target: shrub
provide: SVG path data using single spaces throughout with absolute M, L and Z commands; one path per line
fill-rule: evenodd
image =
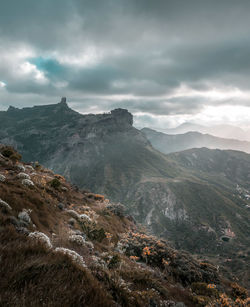
M 68 222 L 69 225 L 74 226 L 76 221 L 74 218 L 70 218 Z
M 245 299 L 247 298 L 247 290 L 244 288 L 240 286 L 236 283 L 232 283 L 231 285 L 232 289 L 232 295 L 236 300 L 236 298 Z
M 208 305 L 210 301 L 210 300 L 207 296 L 197 295 L 193 297 L 193 302 L 195 305 L 196 306 L 204 307 L 206 306 L 210 306 Z
M 46 306 L 50 307 L 55 306 L 62 306 L 109 307 L 116 306 L 110 295 L 96 278 L 89 271 L 80 269 L 72 263 L 72 259 L 61 253 L 54 253 L 48 250 L 39 244 L 35 244 L 34 240 L 29 240 L 21 234 L 17 233 L 12 226 L 0 232 L 0 251 L 1 257 L 0 274 L 1 278 L 0 297 L 0 306 Z
M 9 158 L 14 161 L 20 161 L 22 157 L 15 149 L 10 146 L 4 146 L 3 148 L 2 146 L 1 153 L 4 157 Z
M 117 254 L 113 256 L 110 260 L 108 264 L 108 268 L 110 269 L 115 268 L 117 268 L 121 262 L 121 259 L 119 255 Z
M 16 167 L 19 171 L 25 172 L 25 167 L 21 164 L 17 164 Z
M 57 253 L 61 253 L 65 255 L 70 258 L 73 262 L 81 266 L 86 268 L 85 262 L 84 261 L 81 255 L 80 255 L 74 251 L 66 248 L 60 247 L 56 248 L 55 251 Z
M 34 171 L 34 168 L 30 165 L 26 165 L 26 169 L 31 170 L 29 171 Z
M 75 243 L 79 245 L 84 246 L 86 242 L 85 243 L 85 239 L 80 235 L 78 235 L 74 234 L 76 235 L 72 235 L 69 237 L 69 241 Z
M 22 158 L 21 154 L 20 154 L 16 152 L 17 153 L 12 154 L 10 157 L 10 159 L 14 162 L 20 161 Z
M 1 207 L 4 211 L 8 212 L 13 209 L 11 207 L 7 202 L 6 202 L 1 199 L 0 200 L 0 209 Z
M 32 223 L 31 222 L 31 219 L 29 215 L 30 212 L 31 214 L 31 210 L 29 210 L 23 209 L 18 215 L 18 219 L 23 221 L 28 224 Z
M 89 229 L 87 234 L 88 236 L 91 240 L 95 240 L 99 242 L 104 241 L 102 240 L 106 237 L 105 232 L 105 230 L 103 228 L 95 229 L 97 228 L 90 230 Z
M 17 176 L 17 178 L 24 179 L 29 179 L 30 181 L 30 176 L 27 174 L 23 172 L 20 172 Z
M 37 231 L 35 232 L 31 232 L 29 235 L 29 237 L 37 241 L 43 245 L 47 248 L 49 249 L 52 248 L 52 245 L 48 236 L 41 232 Z
M 63 203 L 58 203 L 58 207 L 60 210 L 64 210 L 65 207 Z
M 71 217 L 76 219 L 77 220 L 81 219 L 80 218 L 79 214 L 75 211 L 73 210 L 67 210 L 67 212 Z
M 23 185 L 31 187 L 31 186 L 35 186 L 34 185 L 33 181 L 32 181 L 28 179 L 23 179 L 22 182 Z
M 40 171 L 42 168 L 42 166 L 37 162 L 35 162 L 34 165 L 35 170 Z
M 117 203 L 113 204 L 109 204 L 107 207 L 107 209 L 116 215 L 120 217 L 124 217 L 125 213 L 125 206 L 120 203 Z
M 81 221 L 84 222 L 89 222 L 89 223 L 93 221 L 91 219 L 88 215 L 84 214 L 82 214 L 79 216 Z
M 85 241 L 85 245 L 90 249 L 88 250 L 93 250 L 94 248 L 94 247 L 93 243 L 89 241 Z
M 50 186 L 53 188 L 57 189 L 61 186 L 61 182 L 56 178 L 55 178 L 49 182 Z
M 6 146 L 1 149 L 1 154 L 5 157 L 9 158 L 11 155 L 15 153 L 14 149 L 13 148 L 9 146 Z
M 215 285 L 211 284 L 207 284 L 203 282 L 195 282 L 191 284 L 191 288 L 193 292 L 194 292 L 198 295 L 212 297 L 219 297 L 219 295 L 218 290 L 217 290 Z
M 6 178 L 4 175 L 0 174 L 0 182 L 5 182 Z

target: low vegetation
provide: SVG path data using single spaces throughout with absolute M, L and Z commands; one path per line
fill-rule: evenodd
M 207 262 L 199 262 L 186 252 L 176 251 L 168 242 L 147 234 L 140 225 L 136 225 L 130 217 L 125 214 L 123 206 L 119 204 L 112 204 L 100 195 L 80 191 L 42 166 L 34 170 L 30 165 L 19 162 L 18 166 L 10 157 L 0 156 L 0 172 L 6 179 L 0 182 L 0 298 L 0 306 L 140 306 L 246 306 L 249 302 L 246 289 L 223 278 L 215 266 Z M 33 186 L 23 185 L 22 180 L 17 175 L 22 172 L 27 174 L 34 184 Z M 60 181 L 60 188 L 50 185 L 55 179 Z

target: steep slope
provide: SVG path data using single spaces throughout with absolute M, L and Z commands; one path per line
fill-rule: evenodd
M 1 132 L 0 139 L 2 143 L 12 145 L 19 150 L 26 161 L 34 161 L 38 160 L 43 164 L 68 178 L 72 182 L 80 186 L 109 196 L 116 200 L 124 199 L 128 191 L 143 178 L 158 180 L 157 178 L 173 178 L 181 171 L 162 154 L 154 150 L 143 134 L 132 126 L 133 119 L 131 114 L 126 110 L 118 109 L 107 114 L 93 115 L 81 115 L 68 108 L 67 104 L 63 102 L 55 105 L 27 108 L 19 110 L 11 108 L 6 112 L 0 112 L 0 126 Z
M 244 288 L 223 278 L 216 267 L 208 262 L 199 262 L 188 254 L 174 250 L 168 243 L 140 231 L 129 216 L 125 216 L 121 205 L 111 203 L 100 195 L 80 191 L 71 185 L 62 177 L 38 165 L 24 164 L 17 161 L 20 157 L 13 149 L 0 146 L 0 245 L 1 259 L 0 306 L 157 306 L 203 306 L 210 304 L 219 306 L 225 302 L 239 306 L 247 306 L 247 294 Z
M 204 134 L 197 132 L 189 132 L 182 134 L 174 134 L 176 135 L 162 133 L 148 128 L 144 128 L 140 131 L 142 131 L 154 148 L 166 154 L 174 152 L 181 151 L 193 148 L 199 148 L 206 147 L 212 149 L 216 149 L 229 150 L 227 149 L 242 151 L 250 153 L 250 142 L 242 141 L 231 139 L 225 139 L 216 137 L 208 134 Z
M 73 183 L 84 189 L 103 194 L 112 201 L 118 201 L 123 203 L 136 220 L 142 223 L 156 235 L 167 238 L 173 242 L 174 246 L 202 255 L 209 255 L 219 257 L 219 263 L 224 263 L 226 258 L 238 263 L 233 267 L 235 272 L 247 283 L 245 265 L 248 259 L 248 251 L 250 234 L 249 225 L 249 209 L 250 201 L 247 197 L 249 188 L 247 179 L 249 174 L 250 156 L 239 152 L 233 152 L 228 156 L 224 156 L 222 151 L 207 150 L 199 164 L 194 164 L 196 151 L 187 156 L 165 155 L 154 149 L 143 134 L 132 126 L 133 119 L 131 114 L 126 110 L 116 109 L 107 114 L 93 115 L 83 115 L 73 112 L 64 101 L 55 105 L 28 108 L 20 110 L 11 108 L 6 112 L 0 112 L 0 120 L 1 142 L 13 145 L 19 149 L 26 161 L 39 161 L 46 166 L 63 175 Z M 220 169 L 221 161 L 229 161 L 225 166 L 229 177 L 225 177 Z M 232 155 L 237 156 L 237 161 L 229 164 Z M 215 158 L 214 162 L 209 166 L 210 154 Z M 213 156 L 214 151 L 219 154 Z M 228 262 L 228 268 L 232 262 Z

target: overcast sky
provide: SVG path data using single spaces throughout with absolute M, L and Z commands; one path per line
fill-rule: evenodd
M 118 107 L 126 108 L 135 115 L 135 125 L 141 127 L 146 126 L 160 128 L 177 125 L 187 121 L 206 124 L 223 123 L 250 126 L 250 0 L 90 0 L 0 0 L 0 110 L 6 110 L 9 105 L 19 107 L 55 103 L 59 101 L 61 96 L 66 96 L 70 107 L 84 113 L 105 112 Z

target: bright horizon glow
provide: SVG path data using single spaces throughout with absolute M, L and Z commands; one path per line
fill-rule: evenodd
M 164 116 L 156 115 L 150 115 L 153 119 L 154 123 L 151 127 L 162 129 L 171 128 L 175 128 L 182 124 L 187 123 L 185 122 L 207 126 L 220 125 L 225 124 L 237 126 L 245 130 L 249 129 L 249 121 L 250 107 L 244 106 L 240 106 L 224 105 L 222 106 L 209 106 L 205 107 L 202 111 L 196 114 L 182 115 L 162 115 Z M 149 116 L 149 113 L 143 112 L 135 112 L 135 126 L 141 127 L 139 118 L 145 116 Z
M 6 87 L 6 83 L 2 81 L 0 81 L 0 88 L 2 88 Z
M 203 91 L 201 90 L 195 90 L 185 85 L 181 85 L 175 92 L 173 96 L 171 96 L 176 98 L 181 97 L 200 97 L 207 98 L 213 100 L 226 100 L 238 98 L 241 99 L 250 99 L 250 91 L 241 91 L 239 88 L 235 87 L 223 87 L 225 88 L 212 87 L 208 90 Z

